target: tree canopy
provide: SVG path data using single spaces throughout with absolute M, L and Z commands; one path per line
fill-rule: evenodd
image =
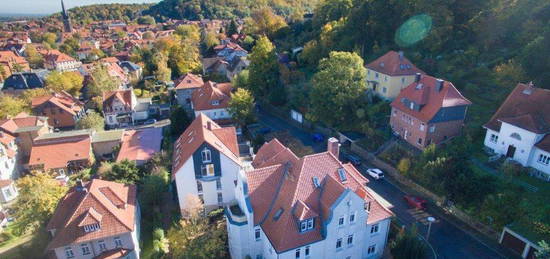
M 16 209 L 15 215 L 17 219 L 15 223 L 17 227 L 21 232 L 34 230 L 38 227 L 44 225 L 53 213 L 60 199 L 64 196 L 68 189 L 67 187 L 59 185 L 61 184 L 51 176 L 45 173 L 34 173 L 21 178 L 16 182 L 19 194 L 14 208 Z
M 90 111 L 86 116 L 77 121 L 76 128 L 79 129 L 93 129 L 97 131 L 103 131 L 105 126 L 104 118 L 98 113 L 93 111 Z
M 328 58 L 325 58 L 320 61 L 319 70 L 314 76 L 312 80 L 313 85 L 310 96 L 311 102 L 311 116 L 315 119 L 323 122 L 331 126 L 337 126 L 341 123 L 349 120 L 354 113 L 355 105 L 366 89 L 366 70 L 363 66 L 363 61 L 356 53 L 342 52 L 331 52 Z
M 55 92 L 65 91 L 69 93 L 74 96 L 78 96 L 83 85 L 84 78 L 77 72 L 66 72 L 52 71 L 46 78 L 45 83 L 45 87 Z
M 236 121 L 240 126 L 244 126 L 249 123 L 254 119 L 254 98 L 248 90 L 242 88 L 238 88 L 236 92 L 231 95 L 231 100 L 229 101 L 229 105 L 228 110 L 231 115 L 232 119 Z
M 278 101 L 277 95 L 285 94 L 279 81 L 279 65 L 278 63 L 274 45 L 269 40 L 266 36 L 262 36 L 257 42 L 255 46 L 253 47 L 252 52 L 249 56 L 250 61 L 249 72 L 249 88 L 256 98 L 266 98 L 271 101 Z

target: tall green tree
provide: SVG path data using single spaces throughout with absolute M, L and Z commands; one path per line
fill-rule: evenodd
M 171 134 L 173 138 L 177 138 L 184 132 L 186 128 L 190 125 L 191 121 L 184 108 L 178 105 L 174 110 L 172 110 L 170 117 L 171 125 L 170 123 L 171 129 Z
M 69 93 L 74 96 L 78 96 L 83 85 L 84 78 L 79 73 L 75 72 L 66 72 L 52 71 L 46 78 L 45 83 L 45 87 L 55 92 L 65 91 Z
M 166 82 L 170 81 L 171 77 L 171 70 L 168 66 L 167 61 L 168 63 L 168 59 L 164 53 L 160 52 L 157 52 L 153 57 L 153 61 L 156 66 L 156 71 L 154 71 L 154 74 L 157 80 Z
M 34 69 L 43 67 L 43 58 L 42 56 L 32 44 L 28 44 L 26 47 L 25 52 L 25 54 L 29 63 L 30 67 Z
M 285 98 L 279 79 L 280 74 L 279 70 L 279 66 L 274 46 L 268 38 L 262 35 L 253 48 L 249 58 L 251 62 L 249 68 L 249 85 L 250 89 L 256 98 L 268 99 L 273 102 L 278 101 Z M 278 98 L 277 95 L 283 95 L 283 98 Z
M 228 110 L 232 117 L 232 119 L 236 121 L 240 126 L 244 126 L 254 120 L 254 99 L 252 95 L 249 91 L 245 89 L 239 88 L 236 92 L 231 95 L 231 100 L 229 101 L 229 105 Z
M 393 258 L 400 259 L 422 259 L 427 258 L 427 248 L 423 241 L 417 237 L 418 233 L 414 224 L 413 227 L 407 230 L 402 228 L 398 234 L 395 240 L 391 241 L 390 247 Z
M 82 118 L 77 122 L 76 127 L 78 129 L 93 129 L 97 131 L 103 131 L 105 126 L 104 118 L 98 113 L 93 111 L 90 111 L 86 116 Z
M 330 126 L 338 126 L 342 123 L 347 121 L 354 115 L 355 105 L 366 89 L 366 70 L 363 66 L 363 60 L 357 54 L 348 52 L 330 52 L 329 57 L 321 60 L 319 66 L 319 70 L 314 76 L 312 81 L 313 85 L 310 96 L 311 102 L 310 109 L 310 115 L 313 119 L 321 121 Z
M 7 95 L 2 95 L 0 98 L 0 119 L 4 119 L 8 117 L 17 115 L 21 112 L 26 111 L 28 107 L 26 103 L 21 99 L 16 97 L 14 97 Z
M 16 227 L 21 234 L 25 231 L 32 231 L 45 224 L 53 214 L 60 199 L 64 196 L 68 189 L 67 187 L 59 185 L 61 184 L 51 176 L 45 173 L 34 173 L 21 178 L 16 182 L 19 194 L 15 206 L 14 205 L 16 221 L 15 220 Z
M 120 85 L 119 79 L 110 75 L 106 66 L 100 65 L 96 65 L 93 69 L 91 75 L 91 81 L 88 85 L 87 92 L 89 97 L 98 96 L 102 96 L 103 92 L 109 91 L 113 91 L 118 89 Z
M 252 34 L 266 36 L 272 39 L 278 31 L 288 26 L 284 18 L 276 14 L 269 8 L 264 8 L 254 11 L 251 15 L 251 17 L 246 19 L 246 28 L 249 34 Z

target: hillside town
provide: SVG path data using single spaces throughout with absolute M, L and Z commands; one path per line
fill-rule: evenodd
M 481 72 L 479 68 L 458 69 L 473 49 L 425 54 L 438 48 L 432 41 L 442 31 L 436 14 L 405 15 L 394 35 L 386 36 L 369 20 L 368 32 L 353 27 L 365 19 L 384 19 L 373 14 L 366 18 L 358 12 L 380 7 L 378 1 L 352 1 L 345 7 L 334 1 L 315 1 L 315 8 L 301 2 L 286 4 L 301 11 L 286 13 L 272 3 L 241 12 L 211 2 L 209 8 L 177 5 L 171 0 L 149 5 L 102 5 L 70 9 L 60 0 L 59 13 L 41 18 L 0 22 L 0 258 L 234 258 L 398 258 L 549 258 L 550 252 L 550 82 L 546 70 L 532 77 L 530 68 L 506 53 L 488 66 L 479 53 L 476 65 L 492 67 Z M 533 14 L 531 24 L 544 24 L 550 20 Z M 538 41 L 549 43 L 548 23 Z M 425 31 L 403 32 L 403 39 L 398 32 L 416 29 L 426 25 Z M 378 40 L 358 39 L 367 35 Z

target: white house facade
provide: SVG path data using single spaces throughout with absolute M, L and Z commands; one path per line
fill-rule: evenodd
M 199 114 L 195 120 L 179 138 L 174 147 L 174 160 L 172 180 L 176 188 L 180 209 L 184 216 L 189 206 L 189 198 L 198 197 L 207 211 L 222 207 L 234 201 L 237 176 L 242 167 L 240 162 L 235 127 L 222 128 L 203 114 Z
M 535 169 L 532 174 L 543 179 L 550 181 L 550 116 L 547 116 L 544 111 L 550 108 L 550 90 L 535 88 L 531 85 L 519 84 L 508 97 L 491 120 L 484 127 L 486 130 L 484 145 L 492 152 L 506 157 L 517 162 L 523 166 Z
M 253 163 L 254 169 L 240 174 L 236 190 L 236 201 L 225 208 L 230 253 L 232 258 L 294 258 L 380 258 L 386 245 L 392 213 L 388 210 L 392 206 L 364 185 L 369 182 L 349 164 L 341 164 L 333 153 L 327 152 L 298 158 L 275 139 L 261 147 Z

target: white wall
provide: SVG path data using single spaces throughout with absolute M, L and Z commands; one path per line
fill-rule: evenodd
M 83 242 L 87 243 L 90 250 L 90 254 L 86 255 L 82 255 L 81 245 L 82 243 L 77 243 L 69 245 L 71 247 L 75 257 L 75 259 L 91 259 L 101 253 L 99 246 L 99 241 L 103 240 L 106 246 L 107 251 L 111 250 L 116 248 L 115 244 L 114 237 L 120 237 L 122 243 L 122 247 L 131 250 L 135 249 L 131 231 L 123 234 L 106 238 L 93 240 L 89 242 Z M 69 246 L 64 246 L 54 249 L 55 253 L 58 259 L 63 259 L 67 258 L 65 252 L 65 247 Z M 137 253 L 130 254 L 129 259 L 139 259 L 139 247 Z
M 550 177 L 550 165 L 547 165 L 538 161 L 541 154 L 550 157 L 550 153 L 543 150 L 539 149 L 535 147 L 531 161 L 530 166 L 548 175 L 547 177 Z
M 230 113 L 226 110 L 228 109 L 211 109 L 209 110 L 195 111 L 195 116 L 198 117 L 200 113 L 202 113 L 206 115 L 210 118 L 214 120 L 221 119 L 230 119 L 231 117 Z
M 220 153 L 221 177 L 222 190 L 217 190 L 216 181 L 201 181 L 203 190 L 202 192 L 205 206 L 218 206 L 218 201 L 217 196 L 218 192 L 221 192 L 223 197 L 223 203 L 227 204 L 235 200 L 235 186 L 234 181 L 237 180 L 237 175 L 241 167 L 222 153 Z M 186 196 L 191 195 L 198 196 L 198 192 L 195 175 L 193 158 L 191 156 L 178 171 L 175 178 L 179 202 L 180 208 L 182 210 L 186 208 Z

